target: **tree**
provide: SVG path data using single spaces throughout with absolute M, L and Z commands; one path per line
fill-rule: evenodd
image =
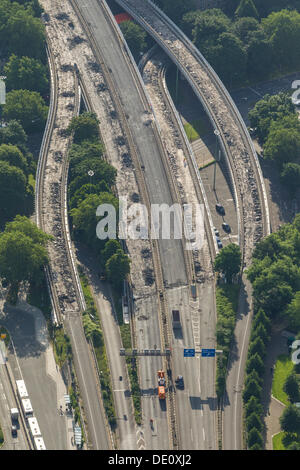
M 258 446 L 255 448 L 257 448 L 263 449 L 263 439 L 261 433 L 255 428 L 253 428 L 248 432 L 247 441 L 248 448 L 253 448 L 253 446 Z
M 248 375 L 253 369 L 256 370 L 259 375 L 263 375 L 265 368 L 263 361 L 260 356 L 256 353 L 248 359 L 246 365 L 246 371 Z
M 6 103 L 4 106 L 3 116 L 5 120 L 18 120 L 26 132 L 32 132 L 42 130 L 44 127 L 47 119 L 48 109 L 39 93 L 26 90 L 14 90 L 6 94 Z
M 246 420 L 252 413 L 256 413 L 259 416 L 261 416 L 263 411 L 262 406 L 257 397 L 252 396 L 249 400 L 247 404 L 245 406 L 245 414 Z
M 286 312 L 286 314 L 289 320 L 289 324 L 290 328 L 295 329 L 297 330 L 295 331 L 299 331 L 300 327 L 300 291 L 296 292 L 294 297 L 290 304 L 288 306 Z
M 18 148 L 18 147 L 11 145 L 2 144 L 1 146 L 0 144 L 0 161 L 5 161 L 9 163 L 11 165 L 19 168 L 23 170 L 25 174 L 27 174 L 28 168 L 26 159 L 22 153 Z
M 256 381 L 259 385 L 262 385 L 263 379 L 257 372 L 257 371 L 253 369 L 250 373 L 251 374 L 246 375 L 245 382 L 245 386 L 252 380 Z
M 264 344 L 267 344 L 269 342 L 270 338 L 269 334 L 268 334 L 266 329 L 263 324 L 259 324 L 252 329 L 251 336 L 251 341 L 255 341 L 256 338 L 260 338 Z
M 162 8 L 165 12 L 173 21 L 178 23 L 181 19 L 185 13 L 186 13 L 190 10 L 194 10 L 195 8 L 195 4 L 194 0 L 189 0 L 191 1 L 187 2 L 184 0 L 157 0 L 156 2 L 160 8 Z
M 280 170 L 285 163 L 292 162 L 300 159 L 300 135 L 299 131 L 295 129 L 290 129 L 283 128 L 273 131 L 271 130 L 269 134 L 266 142 L 264 148 L 264 158 L 269 159 L 277 163 Z
M 295 403 L 299 401 L 299 395 L 300 397 L 299 388 L 299 384 L 295 373 L 293 371 L 292 373 L 288 375 L 284 384 L 283 389 L 288 396 L 290 401 L 293 403 Z
M 248 352 L 250 356 L 255 354 L 256 352 L 262 359 L 265 357 L 266 353 L 266 347 L 264 343 L 260 337 L 258 337 L 250 343 L 249 350 Z
M 13 217 L 18 213 L 24 212 L 24 206 L 26 195 L 26 177 L 23 171 L 19 168 L 10 165 L 5 161 L 0 161 L 0 198 L 1 202 L 0 209 L 0 219 L 2 222 Z
M 299 435 L 300 433 L 300 411 L 296 406 L 291 404 L 286 407 L 283 412 L 282 416 L 280 417 L 280 421 L 281 429 L 286 432 L 289 433 L 295 433 Z
M 97 207 L 103 204 L 111 204 L 118 211 L 118 201 L 116 197 L 109 193 L 102 193 L 99 195 L 91 194 L 79 204 L 78 208 L 73 208 L 70 212 L 73 222 L 73 226 L 76 236 L 92 248 L 98 248 L 102 249 L 104 241 L 100 242 L 96 235 L 96 230 L 97 224 L 100 219 L 96 214 Z
M 122 249 L 121 245 L 119 241 L 115 239 L 109 239 L 105 244 L 105 246 L 103 250 L 101 252 L 101 260 L 103 264 L 104 266 L 108 260 L 119 250 Z
M 258 18 L 258 13 L 254 3 L 253 4 L 253 0 L 241 0 L 241 1 L 235 13 L 236 17 L 251 17 Z
M 27 136 L 24 130 L 19 122 L 15 120 L 10 120 L 5 127 L 0 128 L 0 144 L 9 144 L 18 146 L 24 152 L 26 142 L 27 140 Z
M 250 414 L 246 420 L 246 428 L 248 432 L 253 428 L 255 428 L 260 432 L 262 432 L 263 426 L 261 417 L 256 413 L 255 412 L 251 414 Z
M 7 78 L 6 81 L 7 90 L 18 89 L 26 89 L 44 94 L 48 89 L 49 82 L 47 76 L 47 68 L 38 60 L 28 57 L 18 57 L 14 54 L 12 54 L 5 66 L 4 71 Z
M 299 63 L 300 55 L 300 14 L 295 11 L 282 10 L 279 12 L 273 12 L 266 18 L 262 19 L 262 25 L 265 31 L 275 53 L 274 56 L 276 63 L 281 70 L 284 67 L 292 67 Z
M 44 46 L 45 40 L 45 35 L 43 23 L 41 22 L 39 18 L 35 18 L 27 12 L 20 9 L 19 11 L 9 17 L 5 28 L 8 51 L 19 56 L 29 56 L 38 59 L 45 58 L 45 50 Z
M 214 269 L 221 272 L 225 275 L 228 282 L 232 282 L 233 276 L 237 274 L 240 270 L 241 264 L 241 252 L 239 246 L 235 244 L 231 243 L 222 249 L 219 254 L 215 257 Z
M 250 110 L 248 115 L 251 127 L 256 129 L 257 136 L 262 143 L 267 139 L 272 122 L 277 121 L 281 122 L 287 116 L 294 115 L 294 109 L 292 101 L 289 95 L 282 92 L 276 95 L 266 95 L 255 104 L 254 108 Z
M 25 218 L 16 218 L 16 224 L 9 224 L 5 230 L 0 236 L 0 277 L 4 278 L 10 285 L 18 286 L 20 282 L 40 279 L 44 274 L 42 268 L 48 261 L 47 252 L 45 246 L 47 240 L 51 238 L 44 234 L 31 222 Z
M 126 278 L 130 271 L 130 260 L 128 256 L 124 252 L 122 249 L 118 249 L 106 263 L 105 267 L 108 280 L 114 284 L 117 288 L 121 288 L 123 282 Z
M 261 386 L 256 380 L 253 379 L 249 380 L 245 386 L 243 393 L 243 399 L 246 404 L 250 399 L 253 396 L 258 398 L 259 399 L 260 399 L 262 390 Z
M 70 134 L 74 131 L 74 143 L 80 143 L 86 140 L 91 140 L 91 141 L 99 139 L 99 122 L 96 115 L 93 113 L 86 112 L 81 114 L 77 117 L 73 118 L 68 128 Z
M 260 325 L 263 325 L 267 333 L 269 333 L 271 328 L 271 322 L 270 320 L 262 309 L 260 308 L 254 316 L 253 322 L 252 324 L 252 328 L 255 329 Z
M 294 197 L 296 193 L 300 186 L 300 164 L 296 163 L 285 163 L 287 164 L 283 164 L 283 167 L 280 175 L 282 183 L 285 185 L 291 196 L 292 197 Z
M 147 45 L 146 40 L 146 32 L 138 25 L 132 21 L 125 21 L 121 23 L 120 27 L 126 41 L 132 53 L 134 58 L 138 61 L 141 53 L 145 51 Z

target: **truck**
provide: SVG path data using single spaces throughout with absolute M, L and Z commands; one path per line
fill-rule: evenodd
M 179 310 L 172 310 L 172 324 L 174 329 L 181 328 L 180 314 Z
M 158 381 L 158 395 L 160 400 L 164 400 L 165 398 L 165 375 L 163 370 L 159 370 L 157 373 Z
M 19 412 L 18 408 L 12 408 L 10 409 L 11 419 L 12 423 L 17 423 L 18 421 L 19 416 Z

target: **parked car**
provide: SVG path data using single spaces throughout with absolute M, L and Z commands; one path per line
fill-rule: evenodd
M 17 427 L 16 425 L 12 425 L 11 428 L 11 433 L 13 437 L 16 437 L 17 435 Z
M 219 203 L 217 203 L 215 207 L 216 207 L 216 211 L 221 215 L 225 215 L 225 210 L 223 206 Z
M 219 249 L 223 248 L 223 245 L 220 239 L 217 239 L 217 245 Z
M 229 224 L 224 222 L 223 224 L 222 222 L 222 227 L 225 232 L 229 233 L 231 230 L 230 226 Z
M 216 238 L 217 236 L 218 238 L 219 234 L 218 228 L 217 230 L 214 226 L 214 231 Z

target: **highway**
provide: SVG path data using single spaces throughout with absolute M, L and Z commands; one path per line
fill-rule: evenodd
M 125 57 L 117 37 L 113 33 L 113 29 L 106 20 L 99 2 L 95 1 L 90 1 L 83 4 L 76 2 L 102 55 L 103 61 L 109 69 L 115 88 L 118 92 L 137 151 L 147 187 L 150 203 L 166 203 L 170 205 L 174 202 L 174 194 L 170 187 L 170 180 L 164 162 L 164 156 L 154 126 L 148 126 L 144 124 L 143 116 L 147 110 L 145 97 L 142 86 L 137 83 L 138 78 L 133 71 Z M 183 304 L 182 314 L 183 322 L 186 327 L 186 336 L 188 340 L 194 336 L 190 322 L 190 306 L 188 300 L 190 294 L 187 288 L 189 281 L 185 267 L 186 263 L 181 241 L 167 240 L 159 240 L 159 250 L 166 293 L 168 322 L 170 322 L 170 312 L 179 302 Z M 176 420 L 179 431 L 179 445 L 181 446 L 181 440 L 191 434 L 191 424 L 193 429 L 192 433 L 195 437 L 191 448 L 204 448 L 204 439 L 208 446 L 215 447 L 215 439 L 214 426 L 211 424 L 211 431 L 201 431 L 199 436 L 199 424 L 197 416 L 191 422 Z M 147 389 L 156 387 L 156 364 L 152 370 L 152 384 L 150 369 L 140 367 L 141 379 L 142 384 L 147 383 Z M 190 389 L 199 402 L 200 398 L 199 377 L 191 373 L 187 379 L 187 384 L 191 382 Z M 193 414 L 189 393 L 186 393 L 179 408 L 181 413 L 186 416 Z M 152 341 L 149 324 L 147 329 L 143 329 L 144 338 L 148 336 L 144 343 Z M 169 339 L 173 343 L 173 332 L 169 329 Z M 182 343 L 178 355 L 183 359 Z M 197 410 L 200 419 L 202 410 Z M 137 319 L 137 331 L 139 330 L 139 323 Z M 211 379 L 211 388 L 215 382 Z M 157 409 L 152 411 L 157 414 Z M 148 400 L 151 406 L 152 400 Z M 158 343 L 159 337 L 155 338 Z M 162 440 L 160 446 L 164 445 Z M 174 341 L 175 349 L 177 346 Z
M 85 336 L 82 325 L 81 313 L 85 306 L 82 292 L 74 262 L 74 257 L 71 246 L 67 215 L 66 196 L 68 161 L 66 157 L 68 153 L 69 138 L 60 131 L 66 128 L 74 115 L 79 113 L 79 92 L 78 83 L 73 66 L 63 67 L 64 61 L 65 44 L 61 43 L 52 37 L 48 36 L 50 65 L 52 84 L 50 110 L 40 154 L 36 180 L 36 213 L 38 226 L 54 236 L 54 242 L 48 243 L 48 249 L 50 261 L 50 268 L 47 274 L 55 314 L 58 321 L 63 323 L 70 337 L 73 352 L 76 373 L 83 402 L 85 415 L 88 422 L 88 437 L 93 449 L 108 449 L 111 445 L 108 437 L 97 376 L 95 368 Z M 51 13 L 51 2 L 45 0 L 41 2 L 45 12 Z
M 239 242 L 243 255 L 243 267 L 247 268 L 251 262 L 251 257 L 254 246 L 262 237 L 270 233 L 270 221 L 268 205 L 262 174 L 252 142 L 245 125 L 238 111 L 224 86 L 201 54 L 188 39 L 170 19 L 150 1 L 132 0 L 116 0 L 127 11 L 150 33 L 178 67 L 190 84 L 207 112 L 213 125 L 219 134 L 219 142 L 228 167 L 233 189 L 239 225 Z M 242 383 L 245 363 L 245 355 L 251 322 L 251 311 L 247 310 L 242 312 L 237 323 L 235 335 L 237 353 L 232 358 L 227 385 L 227 395 L 224 404 L 224 432 L 226 436 L 225 449 L 237 449 L 242 448 L 242 405 L 240 389 Z M 240 304 L 242 306 L 243 287 L 247 296 L 251 300 L 251 290 L 242 277 L 242 286 Z M 239 387 L 238 394 L 235 387 Z
M 5 440 L 3 450 L 28 450 L 29 447 L 21 417 L 19 419 L 20 424 L 17 432 L 17 436 L 13 437 L 11 433 L 11 427 L 12 423 L 10 415 L 10 408 L 20 408 L 17 403 L 15 394 L 10 381 L 9 370 L 9 366 L 1 361 L 0 366 L 0 421 Z M 1 352 L 0 357 L 1 359 Z

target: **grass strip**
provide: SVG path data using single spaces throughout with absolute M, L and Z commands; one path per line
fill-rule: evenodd
M 110 376 L 110 372 L 104 341 L 103 334 L 100 321 L 93 296 L 88 281 L 88 279 L 79 267 L 79 275 L 86 303 L 86 310 L 83 314 L 83 325 L 86 336 L 88 340 L 92 341 L 95 353 L 100 376 L 100 382 L 104 407 L 110 425 L 113 430 L 116 425 L 116 417 Z

